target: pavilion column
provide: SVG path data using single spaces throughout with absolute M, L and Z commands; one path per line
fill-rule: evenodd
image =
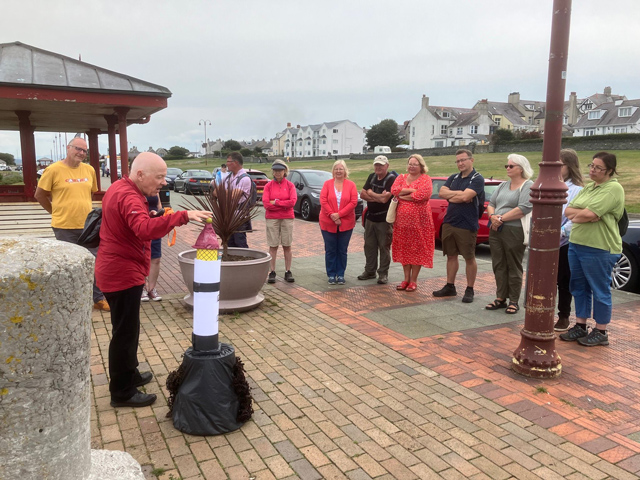
M 34 134 L 35 128 L 31 125 L 29 117 L 32 112 L 19 110 L 15 112 L 19 119 L 19 127 L 21 143 L 21 149 L 23 168 L 24 192 L 26 199 L 33 198 L 37 184 L 36 153 Z
M 107 121 L 108 129 L 109 159 L 110 157 L 109 163 L 111 182 L 113 183 L 118 180 L 117 171 L 117 158 L 116 135 L 116 129 L 117 117 L 114 115 L 105 115 L 105 120 Z
M 121 157 L 121 163 L 122 173 L 123 177 L 129 174 L 128 155 L 127 126 L 126 114 L 130 109 L 126 107 L 118 107 L 114 109 L 117 114 L 118 120 L 118 131 L 120 143 Z
M 91 129 L 87 132 L 89 147 L 90 165 L 94 168 L 96 175 L 98 191 L 101 191 L 101 174 L 99 160 L 99 150 L 98 135 L 100 131 L 99 129 Z

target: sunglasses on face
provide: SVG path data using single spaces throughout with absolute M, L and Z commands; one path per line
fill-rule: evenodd
M 504 165 L 504 168 L 507 169 L 511 169 L 519 166 L 517 165 L 508 164 Z

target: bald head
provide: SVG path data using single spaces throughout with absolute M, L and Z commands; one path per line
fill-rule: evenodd
M 165 179 L 167 171 L 167 166 L 163 159 L 156 154 L 149 152 L 144 152 L 137 155 L 132 164 L 129 178 L 133 181 L 143 194 L 147 196 L 155 196 L 166 183 Z

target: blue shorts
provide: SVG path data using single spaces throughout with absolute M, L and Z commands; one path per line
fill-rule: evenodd
M 151 259 L 161 258 L 162 254 L 162 239 L 156 239 L 151 241 Z

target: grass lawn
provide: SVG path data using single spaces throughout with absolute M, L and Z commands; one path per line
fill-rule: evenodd
M 618 162 L 619 181 L 625 189 L 627 210 L 632 213 L 640 213 L 640 151 L 632 150 L 620 150 L 612 152 L 617 156 Z M 485 178 L 507 179 L 504 166 L 507 162 L 507 153 L 476 154 L 474 166 Z M 350 173 L 349 178 L 355 182 L 359 189 L 363 186 L 369 173 L 373 171 L 372 162 L 375 155 L 371 155 L 369 159 L 346 160 Z M 457 171 L 455 165 L 455 155 L 429 157 L 425 158 L 431 176 L 447 176 Z M 220 159 L 208 159 L 208 166 L 203 159 L 190 159 L 188 160 L 173 160 L 167 161 L 168 167 L 176 167 L 184 169 L 193 168 L 202 168 L 210 171 L 222 163 Z M 333 160 L 296 161 L 289 163 L 290 168 L 304 168 L 330 171 L 333 164 Z M 587 167 L 596 151 L 580 151 L 578 154 L 581 162 L 583 174 L 588 182 L 588 171 Z M 529 159 L 534 171 L 534 180 L 539 171 L 539 164 L 542 160 L 542 152 L 527 152 L 523 154 Z M 406 173 L 406 159 L 391 159 L 389 167 L 399 173 Z M 263 171 L 271 178 L 269 164 L 246 163 L 247 167 Z

